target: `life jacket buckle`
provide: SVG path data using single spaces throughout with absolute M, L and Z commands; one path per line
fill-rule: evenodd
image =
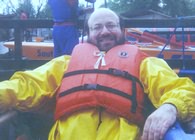
M 119 76 L 126 77 L 127 73 L 127 72 L 116 69 L 110 68 L 109 69 L 108 71 L 112 74 L 116 76 Z
M 84 84 L 84 89 L 89 90 L 96 90 L 97 88 L 97 84 Z

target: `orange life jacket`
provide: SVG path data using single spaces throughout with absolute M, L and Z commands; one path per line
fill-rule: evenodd
M 57 102 L 56 106 L 55 119 L 58 119 L 62 116 L 67 116 L 74 112 L 78 110 L 100 107 L 105 108 L 108 112 L 116 114 L 125 118 L 134 123 L 143 125 L 145 119 L 143 114 L 143 110 L 144 96 L 145 96 L 141 82 L 139 80 L 139 74 L 140 64 L 145 57 L 148 57 L 139 50 L 136 46 L 124 45 L 117 46 L 108 51 L 106 54 L 100 53 L 97 47 L 87 43 L 83 43 L 76 46 L 72 54 L 72 57 L 69 64 L 67 72 L 65 74 L 60 87 L 57 94 Z

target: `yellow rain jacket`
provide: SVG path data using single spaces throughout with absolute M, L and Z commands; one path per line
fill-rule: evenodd
M 49 101 L 55 99 L 55 94 L 60 84 L 69 62 L 70 56 L 62 56 L 52 60 L 44 65 L 37 68 L 32 71 L 18 72 L 13 75 L 9 80 L 0 82 L 0 111 L 15 109 L 22 111 L 44 111 L 44 105 L 48 110 L 49 106 Z M 138 140 L 141 134 L 140 128 L 134 124 L 128 122 L 123 118 L 115 116 L 103 111 L 101 113 L 101 124 L 100 121 L 99 110 L 95 109 L 89 110 L 82 110 L 75 113 L 68 118 L 62 118 L 56 121 L 49 134 L 49 140 Z M 184 121 L 192 118 L 195 114 L 195 84 L 188 78 L 180 78 L 172 71 L 164 60 L 152 57 L 149 57 L 144 60 L 141 65 L 140 75 L 140 79 L 143 83 L 145 92 L 153 103 L 155 107 L 158 107 L 165 103 L 172 103 L 177 107 L 179 118 Z

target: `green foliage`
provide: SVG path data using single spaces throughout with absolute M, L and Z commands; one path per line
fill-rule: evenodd
M 145 10 L 151 9 L 154 10 L 158 10 L 159 8 L 159 6 L 160 0 L 109 0 L 108 2 L 108 6 L 111 10 L 112 9 L 118 13 L 124 12 L 127 11 L 134 12 L 132 11 Z
M 44 8 L 40 11 L 39 16 L 36 18 L 40 18 L 45 19 L 43 18 L 48 19 L 52 19 L 52 16 L 50 7 L 47 3 Z
M 131 6 L 131 1 L 129 0 L 108 0 L 108 7 L 118 13 L 119 13 L 129 10 L 129 9 Z
M 148 10 L 152 10 L 156 11 L 161 12 L 168 15 L 173 17 L 182 16 L 186 16 L 193 15 L 195 12 L 195 1 L 193 0 L 108 0 L 108 7 L 118 13 L 122 13 L 128 11 L 134 13 L 139 11 Z
M 164 4 L 163 8 L 162 8 L 165 13 L 170 15 L 174 17 L 181 16 L 187 16 L 192 15 L 194 14 L 195 2 L 194 0 L 163 0 L 163 6 Z
M 30 18 L 34 18 L 35 16 L 35 10 L 32 4 L 31 0 L 20 0 L 19 3 L 19 5 L 17 9 L 16 10 L 17 15 L 18 13 L 18 18 L 19 16 L 21 12 L 21 11 L 25 11 L 27 14 L 29 19 Z
M 194 15 L 195 11 L 195 0 L 107 0 L 107 7 L 111 9 L 118 13 L 122 13 L 128 11 L 132 13 L 136 13 L 137 11 L 150 10 L 158 11 L 173 17 L 182 16 L 189 16 Z M 5 0 L 0 0 L 0 4 L 5 5 L 7 5 L 7 9 L 12 12 L 8 14 L 12 14 L 13 13 L 18 15 L 18 18 L 21 10 L 25 11 L 29 14 L 29 18 L 44 18 L 48 19 L 52 18 L 50 9 L 48 5 L 47 4 L 47 0 L 39 0 L 39 5 L 37 6 L 32 5 L 33 0 L 17 0 L 18 4 L 17 8 L 15 4 L 15 0 Z
M 0 0 L 0 3 L 4 9 L 1 10 L 3 11 L 7 11 L 3 14 L 15 14 L 18 16 L 15 18 L 19 18 L 21 11 L 23 11 L 27 13 L 28 14 L 28 18 L 31 19 L 38 18 L 42 18 L 51 17 L 50 10 L 49 12 L 49 7 L 47 5 L 47 0 L 38 0 L 38 4 L 34 5 L 33 4 L 33 0 L 13 0 L 15 1 L 11 0 Z

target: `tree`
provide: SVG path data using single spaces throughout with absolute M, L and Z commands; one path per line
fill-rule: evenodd
M 23 11 L 27 13 L 29 19 L 30 18 L 34 18 L 35 16 L 35 11 L 33 6 L 31 0 L 19 0 L 19 5 L 17 9 L 16 8 L 16 12 L 19 16 L 22 10 Z
M 195 1 L 193 0 L 108 0 L 108 7 L 118 13 L 122 13 L 128 11 L 132 13 L 136 13 L 138 11 L 154 10 L 155 11 L 161 12 L 170 16 L 175 17 L 180 16 L 184 16 L 193 15 L 195 12 Z
M 164 13 L 173 17 L 184 16 L 194 15 L 195 1 L 193 0 L 161 0 L 162 4 L 161 2 L 162 6 L 162 10 Z
M 158 11 L 171 16 L 173 17 L 182 16 L 194 15 L 195 11 L 195 1 L 193 0 L 107 0 L 107 6 L 118 13 L 122 13 L 128 11 L 132 13 L 143 10 L 151 10 Z M 51 13 L 50 9 L 47 4 L 47 0 L 38 0 L 39 4 L 35 5 L 33 5 L 33 0 L 5 0 L 0 0 L 0 8 L 5 10 L 3 10 L 5 14 L 16 14 L 18 15 L 20 10 L 23 9 L 27 12 L 29 13 L 30 18 L 51 18 Z
M 119 13 L 129 10 L 129 6 L 130 7 L 132 3 L 131 0 L 108 0 L 108 4 L 107 4 L 109 8 L 113 10 L 117 13 Z
M 7 14 L 14 14 L 18 15 L 18 18 L 21 10 L 22 10 L 28 13 L 29 14 L 29 18 L 39 18 L 40 13 L 41 13 L 45 6 L 47 2 L 47 0 L 38 0 L 38 4 L 35 5 L 33 2 L 33 0 L 19 0 L 15 1 L 11 0 L 0 0 L 1 7 L 5 10 L 3 10 L 4 12 L 2 13 Z
M 37 1 L 40 3 L 35 7 L 35 18 L 50 18 L 51 16 L 51 12 L 49 7 L 47 3 L 47 0 L 41 0 Z
M 131 5 L 130 7 L 132 11 L 137 10 L 153 10 L 158 11 L 160 9 L 159 2 L 160 4 L 160 0 L 134 0 Z
M 135 12 L 141 10 L 152 10 L 150 9 L 155 10 L 159 10 L 160 6 L 159 7 L 160 0 L 109 0 L 108 3 L 108 7 L 117 12 L 118 13 L 129 11 L 130 12 Z
M 52 19 L 52 16 L 50 7 L 47 3 L 42 10 L 40 12 L 38 17 L 36 18 L 43 18 Z
M 15 11 L 16 9 L 14 5 L 11 0 L 1 0 L 0 3 L 1 10 L 2 10 L 4 14 L 16 14 Z

